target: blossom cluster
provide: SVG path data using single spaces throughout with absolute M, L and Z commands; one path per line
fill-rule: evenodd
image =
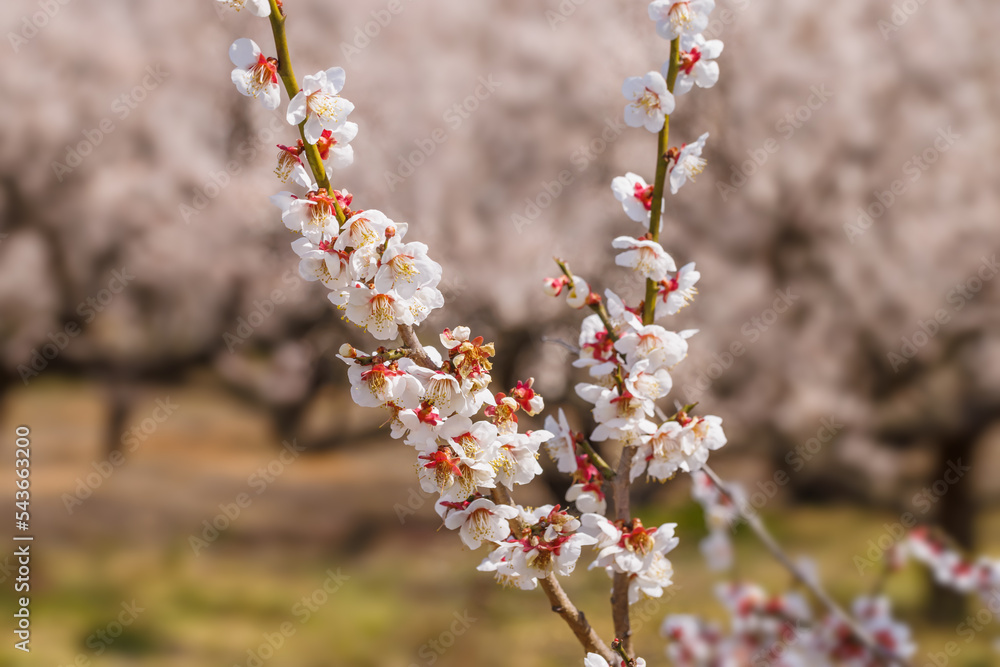
M 238 91 L 273 111 L 281 105 L 282 84 L 290 96 L 284 117 L 302 136 L 292 145 L 278 145 L 277 177 L 300 186 L 271 196 L 285 226 L 297 236 L 292 243 L 302 277 L 327 287 L 329 301 L 380 344 L 370 353 L 346 344 L 340 348 L 355 404 L 387 411 L 390 435 L 412 449 L 415 472 L 422 490 L 438 496 L 433 507 L 444 525 L 470 550 L 487 549 L 478 569 L 490 573 L 502 584 L 528 590 L 574 572 L 587 547 L 595 568 L 627 586 L 628 604 L 662 596 L 674 580 L 669 554 L 678 544 L 674 523 L 648 527 L 621 507 L 608 517 L 607 487 L 644 479 L 664 482 L 683 472 L 692 475 L 694 497 L 705 507 L 712 533 L 701 545 L 710 565 L 723 570 L 732 563 L 732 549 L 725 530 L 737 517 L 736 504 L 701 472 L 711 453 L 727 444 L 720 417 L 694 414 L 695 405 L 678 405 L 669 417 L 658 404 L 671 393 L 673 368 L 686 358 L 694 330 L 670 330 L 669 319 L 694 299 L 700 275 L 693 262 L 679 266 L 659 242 L 667 182 L 673 195 L 704 170 L 707 135 L 660 153 L 653 185 L 632 171 L 613 179 L 610 188 L 629 219 L 644 226 L 644 233 L 620 234 L 611 241 L 617 265 L 629 270 L 647 287 L 642 301 L 607 290 L 600 294 L 560 261 L 561 276 L 544 280 L 549 295 L 565 295 L 569 307 L 592 311 L 581 322 L 575 366 L 587 377 L 574 390 L 591 408 L 593 429 L 574 429 L 562 408 L 546 418 L 543 429 L 522 428 L 518 417 L 540 415 L 545 405 L 531 378 L 502 393 L 491 390 L 494 346 L 461 325 L 439 333 L 440 347 L 421 344 L 412 330 L 444 303 L 439 288 L 443 270 L 423 243 L 405 240 L 409 226 L 375 209 L 354 208 L 354 196 L 329 185 L 335 170 L 352 164 L 358 125 L 348 120 L 355 106 L 342 96 L 346 72 L 335 66 L 304 77 L 299 88 L 288 64 L 266 55 L 254 41 L 242 37 L 230 46 L 231 79 Z M 719 589 L 733 620 L 729 635 L 691 616 L 670 616 L 662 626 L 674 664 L 705 666 L 743 664 L 751 653 L 772 650 L 778 641 L 793 645 L 770 665 L 872 665 L 875 658 L 835 616 L 812 623 L 808 606 L 798 596 L 770 597 L 752 584 L 730 584 Z M 671 57 L 660 70 L 624 80 L 625 124 L 659 134 L 665 145 L 667 120 L 681 94 L 717 83 L 722 42 L 702 36 L 715 0 L 653 0 L 647 10 L 658 34 L 671 42 Z M 510 492 L 541 474 L 540 451 L 544 446 L 559 471 L 572 476 L 565 502 L 533 508 L 515 503 Z M 878 644 L 896 656 L 911 653 L 907 629 L 893 620 L 883 599 L 860 599 L 854 611 Z M 217 0 L 264 18 L 281 9 L 281 1 Z M 605 463 L 596 449 L 614 441 L 622 453 L 617 472 Z M 585 667 L 609 667 L 606 654 L 588 653 Z M 945 559 L 928 548 L 914 557 Z M 621 662 L 633 667 L 646 665 L 640 657 Z M 942 566 L 954 579 L 958 570 Z
M 692 615 L 670 615 L 662 622 L 661 634 L 668 642 L 666 654 L 675 667 L 720 667 L 765 664 L 777 667 L 874 667 L 885 664 L 884 657 L 858 642 L 843 620 L 832 613 L 816 620 L 805 598 L 793 591 L 784 595 L 769 595 L 759 586 L 748 583 L 727 583 L 718 585 L 716 593 L 729 615 L 729 631 Z M 859 597 L 853 602 L 852 613 L 860 625 L 888 655 L 908 657 L 915 652 L 908 627 L 893 619 L 888 600 L 883 597 Z
M 895 551 L 891 555 L 893 561 L 890 565 L 899 568 L 908 558 L 927 567 L 938 585 L 961 594 L 978 594 L 985 602 L 992 602 L 1000 593 L 1000 560 L 980 557 L 973 561 L 968 559 L 955 549 L 949 548 L 943 540 L 935 538 L 927 527 L 918 527 L 911 531 L 904 540 L 897 545 Z

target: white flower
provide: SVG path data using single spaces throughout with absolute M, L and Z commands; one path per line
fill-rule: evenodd
M 234 9 L 238 12 L 247 7 L 255 16 L 262 17 L 268 17 L 270 14 L 270 5 L 268 0 L 218 0 L 219 3 Z
M 516 484 L 526 484 L 543 471 L 538 461 L 538 450 L 542 442 L 552 438 L 554 434 L 540 429 L 539 431 L 530 431 L 524 434 L 512 433 L 501 435 L 499 441 L 499 455 L 494 461 L 494 466 L 497 472 L 497 479 L 508 488 L 512 488 Z
M 419 398 L 422 388 L 418 380 L 405 372 L 382 363 L 363 365 L 347 359 L 350 365 L 348 376 L 351 383 L 351 395 L 356 404 L 363 407 L 380 407 L 390 402 L 394 403 L 399 407 L 412 409 L 419 405 Z
M 630 102 L 625 107 L 625 124 L 631 127 L 645 127 L 649 132 L 657 133 L 663 128 L 666 115 L 672 113 L 674 106 L 674 97 L 669 91 L 664 77 L 658 72 L 651 71 L 642 77 L 630 77 L 625 80 L 622 89 L 623 94 Z
M 339 223 L 336 217 L 333 199 L 322 192 L 315 192 L 304 198 L 293 197 L 285 191 L 271 197 L 271 201 L 282 210 L 282 221 L 288 229 L 301 233 L 315 245 L 327 238 L 336 238 L 339 228 Z
M 703 171 L 707 163 L 701 154 L 710 133 L 704 133 L 693 143 L 683 145 L 670 172 L 670 179 L 671 193 L 676 194 L 681 186 L 688 180 L 694 181 L 695 177 Z
M 611 188 L 617 200 L 622 203 L 623 209 L 630 219 L 642 223 L 648 223 L 652 204 L 653 186 L 647 184 L 641 176 L 628 171 L 625 176 L 615 177 L 612 181 Z
M 595 538 L 594 548 L 599 551 L 607 547 L 615 545 L 621 540 L 622 534 L 620 530 L 606 517 L 600 514 L 594 513 L 583 513 L 580 518 L 582 532 Z M 597 563 L 593 563 L 590 568 L 597 566 Z
M 578 342 L 580 350 L 580 357 L 573 361 L 573 366 L 579 368 L 589 368 L 589 372 L 592 377 L 599 378 L 605 377 L 614 371 L 617 366 L 614 343 L 599 315 L 593 314 L 585 318 L 581 324 L 581 330 Z
M 383 291 L 394 290 L 403 298 L 411 298 L 419 287 L 437 285 L 441 278 L 442 272 L 441 265 L 430 259 L 427 254 L 428 249 L 425 244 L 417 242 L 410 243 L 391 243 L 381 256 L 380 265 L 374 278 L 376 289 Z
M 732 567 L 734 556 L 732 543 L 728 535 L 728 531 L 713 527 L 708 536 L 699 542 L 699 548 L 710 570 L 719 571 L 727 570 Z
M 415 376 L 421 383 L 424 388 L 424 394 L 422 400 L 437 408 L 443 417 L 448 417 L 456 413 L 463 416 L 470 417 L 478 412 L 484 403 L 495 401 L 487 388 L 474 393 L 466 392 L 459 381 L 453 374 L 439 370 L 420 367 L 410 359 L 400 360 L 400 367 Z
M 679 68 L 674 90 L 674 95 L 681 95 L 686 93 L 695 85 L 704 88 L 711 88 L 719 79 L 719 64 L 714 60 L 720 56 L 724 46 L 722 40 L 706 40 L 704 36 L 700 34 L 680 36 L 680 46 L 681 50 Z M 669 60 L 661 70 L 665 77 L 669 66 Z
M 569 502 L 574 502 L 580 512 L 602 514 L 606 511 L 607 507 L 606 499 L 597 485 L 578 483 L 570 486 L 566 494 L 566 500 Z
M 321 241 L 319 245 L 314 244 L 306 238 L 299 238 L 291 244 L 294 252 L 300 257 L 299 274 L 305 281 L 320 281 L 330 290 L 341 290 L 349 284 L 349 277 L 342 254 L 330 248 L 330 244 Z
M 700 272 L 695 270 L 695 263 L 691 262 L 685 265 L 671 278 L 663 282 L 658 293 L 655 309 L 655 315 L 656 319 L 675 314 L 692 300 L 697 292 L 695 285 L 700 278 Z
M 709 450 L 714 451 L 725 445 L 727 441 L 725 434 L 722 428 L 722 418 L 711 415 L 707 415 L 703 417 L 696 419 L 690 426 L 696 441 L 703 447 Z
M 559 407 L 558 420 L 551 416 L 547 416 L 544 425 L 545 431 L 552 433 L 552 438 L 547 441 L 547 449 L 552 459 L 556 462 L 557 470 L 564 473 L 572 473 L 577 469 L 576 458 L 575 435 L 569 426 L 563 409 Z
M 633 368 L 640 360 L 648 360 L 650 369 L 671 368 L 687 357 L 688 345 L 684 337 L 655 324 L 642 325 L 641 321 L 633 316 L 631 327 L 625 330 L 614 344 L 615 349 L 625 357 L 626 364 Z
M 533 536 L 523 548 L 514 552 L 513 561 L 514 568 L 521 576 L 543 578 L 553 573 L 563 576 L 572 575 L 583 547 L 594 543 L 595 539 L 582 533 L 574 533 L 570 535 L 561 534 L 550 540 Z
M 582 278 L 574 275 L 567 294 L 567 302 L 569 306 L 575 309 L 579 309 L 584 307 L 590 294 L 590 289 L 588 283 Z
M 606 660 L 600 655 L 596 653 L 588 653 L 584 660 L 584 667 L 610 667 Z
M 671 523 L 648 529 L 644 527 L 639 519 L 633 519 L 631 527 L 622 530 L 620 540 L 601 549 L 596 561 L 600 567 L 611 567 L 616 572 L 637 574 L 650 567 L 658 554 L 662 556 L 676 547 L 679 541 L 675 534 L 676 524 Z
M 660 481 L 665 481 L 673 477 L 678 470 L 699 469 L 707 458 L 707 452 L 703 460 L 698 458 L 699 449 L 691 431 L 675 421 L 664 422 L 650 437 L 644 439 L 636 451 L 631 464 L 630 480 L 634 481 L 644 473 L 651 477 Z
M 397 324 L 412 324 L 412 318 L 397 294 L 392 291 L 381 293 L 361 283 L 357 283 L 347 288 L 348 300 L 345 311 L 347 318 L 355 324 L 363 328 L 375 338 L 379 340 L 391 340 L 397 337 Z
M 379 246 L 385 241 L 388 228 L 396 229 L 395 223 L 383 213 L 374 209 L 369 209 L 358 213 L 345 221 L 335 245 L 335 249 L 342 250 L 349 248 L 357 249 L 366 246 Z
M 442 445 L 436 450 L 422 454 L 418 457 L 420 464 L 417 470 L 422 490 L 429 493 L 438 492 L 443 500 L 464 500 L 475 493 L 478 488 L 495 488 L 492 466 L 487 458 L 493 453 L 486 449 L 476 452 L 474 456 L 467 456 L 464 451 L 458 451 L 450 445 Z
M 668 371 L 664 368 L 652 368 L 649 359 L 640 359 L 629 371 L 624 380 L 626 392 L 643 401 L 655 401 L 667 395 L 672 387 L 672 379 Z
M 682 35 L 692 35 L 704 31 L 709 21 L 709 15 L 714 8 L 715 0 L 653 0 L 648 7 L 648 14 L 650 19 L 656 22 L 656 32 L 665 39 L 672 40 Z
M 519 542 L 503 542 L 480 563 L 476 570 L 487 572 L 494 572 L 497 582 L 504 586 L 514 586 L 523 590 L 534 590 L 537 586 L 537 579 L 533 576 L 522 576 L 514 567 L 513 561 L 515 552 L 523 547 Z
M 591 439 L 596 442 L 612 439 L 620 440 L 629 444 L 636 442 L 644 434 L 648 435 L 656 431 L 656 426 L 646 417 L 654 415 L 653 403 L 641 399 L 626 392 L 620 396 L 617 386 L 613 389 L 591 384 L 581 383 L 576 386 L 576 392 L 583 399 L 594 404 L 593 415 L 598 424 L 592 434 Z
M 440 290 L 435 287 L 429 286 L 422 286 L 416 290 L 412 298 L 405 301 L 405 306 L 409 310 L 410 316 L 413 325 L 419 325 L 427 318 L 432 311 L 443 307 L 444 303 L 444 297 Z
M 229 57 L 236 68 L 232 70 L 231 79 L 239 92 L 246 96 L 260 99 L 264 107 L 269 110 L 275 109 L 281 101 L 276 59 L 267 59 L 253 40 L 246 38 L 239 38 L 229 47 Z
M 328 129 L 323 131 L 317 143 L 321 158 L 326 165 L 326 172 L 328 177 L 332 177 L 332 170 L 344 168 L 354 163 L 354 151 L 350 143 L 357 136 L 359 129 L 356 123 L 348 121 L 338 128 L 333 130 Z
M 460 537 L 463 543 L 471 549 L 476 550 L 484 541 L 499 543 L 508 537 L 511 531 L 509 521 L 518 515 L 518 510 L 513 507 L 495 504 L 490 499 L 480 498 L 470 503 L 462 509 L 453 509 L 446 514 L 445 521 L 445 526 L 452 530 L 458 528 Z
M 404 443 L 413 446 L 423 454 L 436 448 L 438 438 L 447 438 L 446 430 L 450 430 L 454 424 L 463 418 L 457 417 L 445 420 L 435 406 L 424 403 L 417 409 L 402 409 L 397 411 L 391 429 L 391 435 L 396 439 L 405 437 Z M 465 420 L 470 427 L 471 421 Z
M 354 105 L 338 95 L 346 82 L 346 74 L 342 67 L 334 67 L 313 75 L 308 75 L 303 78 L 303 87 L 289 103 L 286 120 L 291 124 L 298 125 L 305 119 L 304 133 L 307 141 L 312 144 L 316 144 L 322 135 L 323 130 L 338 131 L 347 121 L 347 116 L 354 110 Z
M 644 598 L 660 598 L 663 594 L 663 590 L 672 584 L 673 569 L 671 561 L 664 556 L 662 552 L 657 551 L 653 553 L 652 557 L 646 566 L 629 580 L 628 596 L 629 604 L 634 605 Z
M 677 270 L 675 263 L 670 255 L 666 253 L 660 244 L 654 241 L 645 239 L 638 239 L 627 236 L 620 236 L 614 239 L 612 247 L 626 250 L 616 256 L 615 263 L 620 266 L 633 269 L 644 277 L 658 282 L 664 280 L 669 272 Z

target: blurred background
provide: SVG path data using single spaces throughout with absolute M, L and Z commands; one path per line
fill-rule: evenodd
M 299 279 L 287 232 L 266 197 L 283 187 L 273 175 L 278 144 L 296 138 L 280 117 L 234 92 L 227 46 L 245 35 L 272 51 L 267 21 L 217 10 L 216 2 L 39 1 L 4 4 L 0 140 L 0 426 L 5 460 L 12 460 L 14 426 L 29 424 L 33 438 L 34 654 L 25 662 L 5 641 L 1 664 L 91 665 L 577 665 L 579 648 L 539 594 L 506 590 L 473 569 L 480 559 L 444 530 L 413 474 L 412 452 L 389 440 L 379 412 L 350 409 L 343 365 L 333 356 L 342 342 L 371 347 L 361 331 L 341 320 L 320 289 Z M 679 98 L 671 144 L 709 132 L 707 171 L 669 200 L 663 244 L 681 264 L 694 260 L 702 274 L 697 301 L 677 315 L 674 329 L 699 328 L 688 359 L 675 370 L 675 399 L 724 418 L 730 444 L 713 459 L 719 472 L 760 493 L 756 508 L 793 554 L 810 557 L 833 594 L 843 601 L 881 585 L 880 566 L 859 567 L 908 511 L 977 553 L 1000 554 L 1000 314 L 997 283 L 1000 83 L 999 4 L 988 2 L 720 0 L 707 34 L 726 41 L 718 86 Z M 421 336 L 463 323 L 497 344 L 496 391 L 533 375 L 551 410 L 563 405 L 576 425 L 584 418 L 567 350 L 548 339 L 573 340 L 580 316 L 540 290 L 557 254 L 595 285 L 635 295 L 637 286 L 612 263 L 611 237 L 639 233 L 610 193 L 610 179 L 631 170 L 652 179 L 653 137 L 622 126 L 622 78 L 659 68 L 670 48 L 653 31 L 644 2 L 379 0 L 340 2 L 285 0 L 292 55 L 298 76 L 341 64 L 360 129 L 354 166 L 335 175 L 361 208 L 375 207 L 404 222 L 444 266 L 446 307 L 430 317 Z M 696 546 L 706 529 L 684 479 L 639 489 L 642 518 L 680 523 L 673 596 L 637 609 L 638 647 L 652 664 L 664 661 L 656 627 L 667 612 L 691 611 L 724 618 Z M 940 651 L 973 603 L 937 591 L 920 571 L 908 568 L 884 583 L 926 651 Z M 739 574 L 783 591 L 790 580 L 748 534 L 738 531 Z M 603 635 L 610 632 L 607 579 L 595 572 L 575 576 L 569 588 Z M 951 664 L 990 665 L 994 631 L 986 629 Z M 551 475 L 534 483 L 522 502 L 557 502 L 569 481 Z M 8 559 L 1 569 L 5 615 L 15 605 Z

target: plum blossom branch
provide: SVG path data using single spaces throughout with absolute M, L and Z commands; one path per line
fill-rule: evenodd
M 880 644 L 818 584 L 815 578 L 806 573 L 803 568 L 788 556 L 766 528 L 758 516 L 754 513 L 744 511 L 736 495 L 707 463 L 702 468 L 722 494 L 732 502 L 735 510 L 777 561 L 790 572 L 795 579 L 813 594 L 815 598 L 833 614 L 841 620 L 857 640 L 887 665 L 898 665 L 902 667 L 909 667 L 910 663 L 904 659 L 888 651 Z
M 659 242 L 663 209 L 663 196 L 668 168 L 667 152 L 668 148 L 670 124 L 670 114 L 665 114 L 664 124 L 657 137 L 657 158 L 650 213 L 649 233 L 650 241 Z M 667 90 L 672 94 L 675 88 L 679 65 L 680 37 L 675 37 L 670 44 L 670 54 L 668 62 L 668 74 L 666 78 Z M 657 282 L 647 277 L 645 296 L 643 307 L 643 323 L 648 325 L 654 321 L 655 311 L 655 304 L 658 288 Z
M 550 574 L 538 582 L 548 598 L 553 612 L 557 613 L 567 624 L 586 651 L 599 653 L 605 660 L 610 662 L 614 661 L 614 654 L 604 641 L 598 635 L 584 615 L 572 602 L 554 574 Z M 509 489 L 501 485 L 493 489 L 491 494 L 495 503 L 502 505 L 514 505 Z M 520 534 L 525 528 L 520 518 L 516 517 L 510 521 L 514 526 L 514 530 Z
M 269 0 L 271 11 L 268 18 L 271 26 L 278 60 L 278 73 L 284 85 L 289 98 L 293 98 L 299 91 L 299 86 L 292 66 L 285 29 L 286 16 L 277 0 Z M 305 129 L 306 120 L 303 120 L 298 126 L 309 165 L 319 187 L 329 191 L 331 187 L 319 150 L 315 143 L 310 143 L 306 140 Z M 333 203 L 338 221 L 342 224 L 346 221 L 345 211 L 339 202 L 335 198 Z

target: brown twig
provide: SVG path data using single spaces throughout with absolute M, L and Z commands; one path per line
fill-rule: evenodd
M 614 654 L 605 642 L 599 637 L 586 618 L 583 612 L 574 605 L 554 574 L 550 574 L 546 577 L 539 580 L 539 585 L 545 593 L 550 603 L 552 611 L 560 615 L 570 628 L 583 647 L 585 651 L 598 653 L 610 664 L 614 664 L 615 658 Z M 514 502 L 508 489 L 501 485 L 492 490 L 492 498 L 495 503 L 514 506 Z M 518 532 L 522 532 L 523 524 L 519 518 L 514 518 L 511 523 Z

